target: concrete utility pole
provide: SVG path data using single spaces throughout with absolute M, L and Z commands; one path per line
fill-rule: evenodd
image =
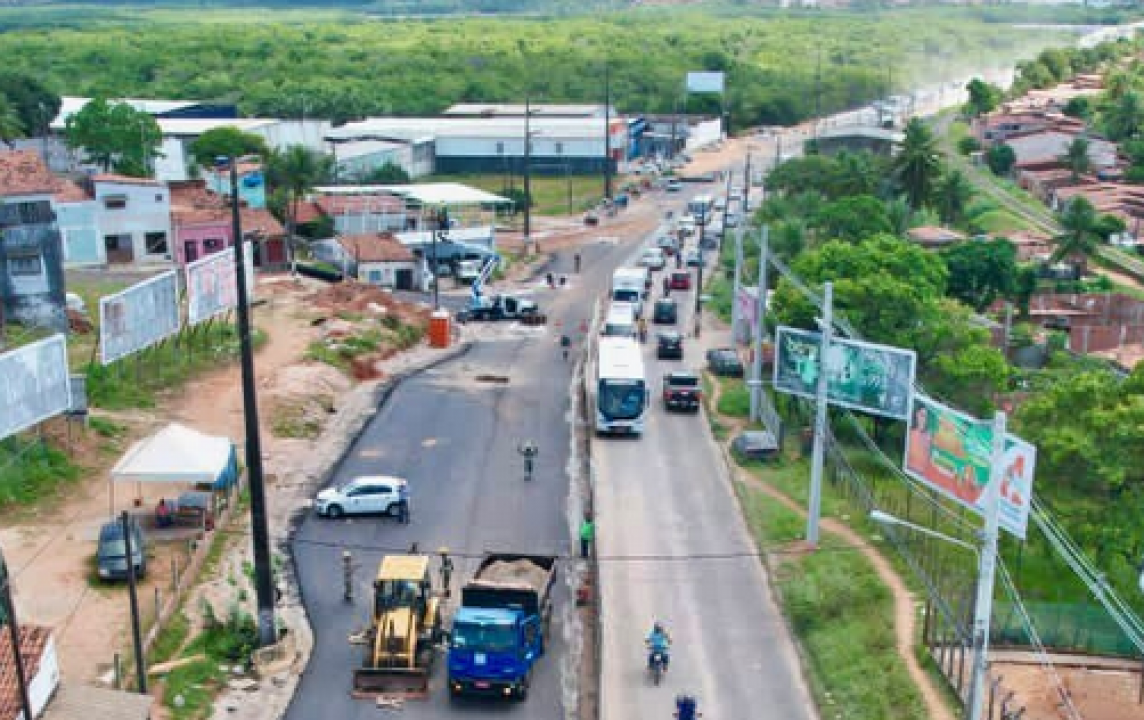
M 749 200 L 751 189 L 752 180 L 751 173 L 751 152 L 748 150 L 744 174 L 745 181 L 744 183 L 743 210 L 744 222 L 749 212 Z
M 1006 430 L 1006 414 L 998 411 L 993 419 L 993 442 L 989 483 L 986 489 L 985 510 L 985 523 L 981 538 L 973 631 L 974 660 L 967 708 L 970 720 L 981 720 L 984 712 L 985 698 L 988 686 L 988 652 L 995 577 L 996 556 L 999 531 L 1000 489 L 1005 473 L 1004 460 Z
M 611 118 L 610 109 L 610 64 L 605 57 L 604 72 L 605 110 L 604 137 L 605 142 L 604 165 L 605 176 L 604 193 L 606 199 L 611 200 L 613 195 L 611 160 L 610 129 Z
M 531 150 L 530 116 L 531 112 L 530 103 L 530 96 L 526 93 L 524 115 L 523 179 L 525 197 L 523 235 L 524 250 L 526 254 L 531 253 L 531 207 L 532 203 L 530 178 Z
M 742 282 L 743 248 L 743 235 L 741 227 L 736 234 L 736 248 L 733 287 L 732 318 L 732 337 L 737 342 L 742 338 L 742 320 L 739 300 Z
M 756 313 L 753 341 L 753 355 L 749 391 L 750 405 L 749 418 L 751 422 L 757 422 L 761 417 L 762 371 L 763 363 L 763 342 L 766 330 L 765 315 L 767 306 L 769 251 L 769 226 L 764 225 L 761 230 L 760 246 L 759 275 L 757 286 Z
M 821 507 L 822 479 L 828 415 L 827 384 L 827 355 L 832 339 L 832 318 L 833 286 L 831 282 L 826 282 L 824 288 L 823 314 L 821 330 L 816 395 L 816 407 L 810 493 L 808 501 L 807 542 L 810 547 L 817 548 L 819 541 L 819 526 Z
M 0 553 L 0 595 L 4 603 L 0 607 L 0 618 L 5 619 L 8 626 L 13 653 L 13 663 L 21 707 L 24 718 L 33 718 L 23 655 L 20 651 L 20 633 L 11 592 L 10 577 L 2 551 Z

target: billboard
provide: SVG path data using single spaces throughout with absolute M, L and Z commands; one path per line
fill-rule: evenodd
M 836 337 L 827 351 L 824 365 L 827 377 L 827 397 L 829 403 L 896 419 L 907 419 L 915 374 L 916 357 L 913 351 Z M 777 333 L 774 383 L 776 390 L 810 398 L 816 397 L 821 336 L 817 333 L 780 326 Z
M 754 287 L 744 286 L 740 287 L 736 298 L 737 312 L 741 322 L 746 323 L 748 328 L 752 328 L 751 333 L 753 336 L 753 331 L 758 315 L 758 303 L 757 299 L 758 295 L 758 289 Z
M 5 438 L 22 431 L 38 423 L 65 412 L 71 408 L 71 398 L 66 340 L 66 335 L 57 334 L 47 338 L 0 355 L 0 438 Z
M 150 346 L 176 333 L 180 326 L 180 310 L 178 292 L 178 279 L 176 271 L 172 270 L 137 284 L 118 293 L 100 299 L 100 341 L 101 363 L 105 365 Z
M 237 292 L 234 262 L 234 251 L 232 247 L 190 263 L 186 266 L 188 299 L 188 324 L 194 325 L 235 308 L 237 304 Z M 247 293 L 248 301 L 254 302 L 254 281 L 253 250 L 250 242 L 244 242 L 244 251 Z
M 687 72 L 686 86 L 687 92 L 696 93 L 723 93 L 725 85 L 725 74 L 722 72 Z
M 983 503 L 990 476 L 993 435 L 992 423 L 967 416 L 922 395 L 914 395 L 903 466 L 907 473 L 949 498 L 983 516 L 985 511 Z M 1003 461 L 1004 471 L 1000 493 L 1000 526 L 1016 536 L 1025 539 L 1031 500 L 1036 451 L 1035 446 L 1007 433 Z

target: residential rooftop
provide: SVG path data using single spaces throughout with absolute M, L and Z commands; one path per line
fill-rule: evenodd
M 0 153 L 0 197 L 8 197 L 29 195 L 50 194 L 54 193 L 57 187 L 57 180 L 52 174 L 38 153 L 27 150 Z

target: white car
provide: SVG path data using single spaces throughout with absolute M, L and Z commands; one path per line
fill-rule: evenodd
M 361 476 L 339 486 L 331 486 L 319 492 L 315 500 L 315 509 L 318 515 L 335 518 L 353 514 L 387 514 L 407 518 L 409 509 L 409 495 L 407 480 L 389 476 Z
M 666 184 L 666 190 L 669 192 L 680 192 L 683 188 L 681 181 L 673 178 L 669 180 Z
M 657 247 L 653 248 L 649 248 L 644 250 L 638 262 L 640 266 L 646 267 L 652 270 L 662 270 L 666 264 L 666 258 L 663 250 Z

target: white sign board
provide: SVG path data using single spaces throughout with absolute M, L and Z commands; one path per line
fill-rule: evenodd
M 237 307 L 237 288 L 235 276 L 234 251 L 232 247 L 188 264 L 186 268 L 188 297 L 188 324 L 195 325 Z M 244 250 L 247 298 L 249 303 L 254 301 L 254 282 L 253 249 L 250 242 L 244 242 Z
M 39 423 L 69 410 L 71 403 L 66 335 L 58 334 L 0 355 L 0 438 L 6 438 Z
M 687 91 L 693 93 L 723 93 L 725 85 L 725 74 L 722 72 L 687 72 L 686 87 Z
M 100 299 L 100 347 L 102 364 L 106 365 L 152 345 L 176 333 L 180 326 L 180 313 L 177 272 L 172 270 L 137 284 L 118 293 Z

